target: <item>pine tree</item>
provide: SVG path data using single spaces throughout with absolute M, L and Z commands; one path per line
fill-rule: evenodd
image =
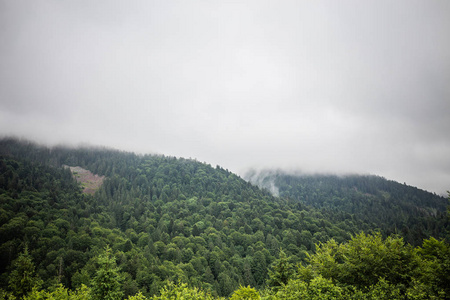
M 272 265 L 268 273 L 269 277 L 267 281 L 268 285 L 276 290 L 283 286 L 287 284 L 288 280 L 292 277 L 293 273 L 293 268 L 286 255 L 282 249 L 280 249 L 279 258 Z
M 93 280 L 92 292 L 93 294 L 93 299 L 111 300 L 122 299 L 123 297 L 123 292 L 121 286 L 122 277 L 116 264 L 111 248 L 107 246 L 104 253 L 99 256 L 98 260 L 99 268 Z
M 27 246 L 25 247 L 24 252 L 20 254 L 18 258 L 14 261 L 13 266 L 13 270 L 9 277 L 9 287 L 15 296 L 20 299 L 27 294 L 32 291 L 33 287 L 39 288 L 42 283 L 39 277 L 35 275 L 35 266 L 30 255 L 29 255 Z

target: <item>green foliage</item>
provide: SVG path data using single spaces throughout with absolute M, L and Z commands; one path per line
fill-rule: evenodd
M 64 298 L 66 294 L 66 288 L 64 288 L 61 284 L 56 291 L 52 293 L 52 295 L 55 299 L 56 300 L 64 299 L 71 300 L 81 300 L 90 299 L 91 297 L 91 290 L 85 285 L 80 285 L 82 286 L 78 288 L 74 291 L 70 290 L 67 291 L 68 298 Z M 58 294 L 63 294 L 64 296 L 60 295 Z
M 283 286 L 287 284 L 288 280 L 292 277 L 294 272 L 293 267 L 286 256 L 285 252 L 281 248 L 279 254 L 279 259 L 275 260 L 275 261 L 269 269 L 269 276 L 267 284 L 276 290 Z
M 147 299 L 140 291 L 138 294 L 131 296 L 130 296 L 126 299 L 131 300 L 145 300 Z
M 390 284 L 407 286 L 411 279 L 417 266 L 417 262 L 413 248 L 405 244 L 402 238 L 393 237 L 389 237 L 383 240 L 380 234 L 368 235 L 362 233 L 353 237 L 348 243 L 342 244 L 338 244 L 332 240 L 326 243 L 318 245 L 316 253 L 310 257 L 310 262 L 314 270 L 326 278 L 329 278 L 340 283 L 355 286 L 360 289 L 364 289 L 377 284 L 380 278 L 385 278 Z
M 210 294 L 197 288 L 191 288 L 186 285 L 188 284 L 180 283 L 174 283 L 170 281 L 160 290 L 160 296 L 153 296 L 153 300 L 173 300 L 177 299 L 184 300 L 210 300 L 214 299 Z
M 322 212 L 328 215 L 330 221 L 334 223 L 350 221 L 357 224 L 361 230 L 380 229 L 385 236 L 395 233 L 401 234 L 408 243 L 417 246 L 421 244 L 423 239 L 431 235 L 437 237 L 444 237 L 450 228 L 450 224 L 445 217 L 446 208 L 448 203 L 445 198 L 425 191 L 377 176 L 371 176 L 349 175 L 345 176 L 327 175 L 290 174 L 279 171 L 268 170 L 259 172 L 253 171 L 248 173 L 246 177 L 259 186 L 277 191 L 281 197 L 285 197 L 295 200 L 302 204 L 309 205 L 322 210 Z
M 306 267 L 301 266 L 298 271 L 298 278 L 303 282 L 310 282 L 321 276 L 330 280 L 337 285 L 344 288 L 344 293 L 356 299 L 404 299 L 406 294 L 407 299 L 446 299 L 450 283 L 448 263 L 450 245 L 444 241 L 438 241 L 433 238 L 424 241 L 423 246 L 415 249 L 403 242 L 402 238 L 396 237 L 389 237 L 383 240 L 380 234 L 368 235 L 361 233 L 347 243 L 339 244 L 332 240 L 318 246 L 315 254 L 311 255 L 309 261 L 310 265 Z
M 417 282 L 417 286 L 421 287 L 422 292 L 427 288 L 432 290 L 427 292 L 430 294 L 441 294 L 450 295 L 450 245 L 443 240 L 439 241 L 431 237 L 430 239 L 424 240 L 422 248 L 418 248 L 417 252 L 420 259 L 420 272 L 416 277 L 418 278 Z M 418 288 L 414 289 L 418 291 Z
M 15 300 L 17 299 L 13 294 L 2 289 L 0 289 L 0 300 Z
M 44 290 L 40 290 L 36 288 L 33 288 L 32 290 L 22 297 L 19 299 L 28 300 L 45 300 L 50 298 L 50 293 Z
M 259 292 L 254 288 L 249 287 L 251 286 L 243 287 L 245 286 L 240 286 L 232 295 L 230 298 L 230 300 L 241 300 L 239 299 L 248 300 L 257 300 L 261 299 Z
M 380 279 L 375 285 L 374 285 L 368 288 L 366 295 L 366 298 L 372 299 L 389 300 L 404 299 L 403 293 L 401 291 L 399 287 L 393 284 L 388 283 L 385 279 L 381 278 Z
M 26 300 L 83 300 L 90 299 L 90 290 L 84 285 L 80 288 L 74 291 L 69 290 L 62 285 L 58 285 L 53 291 L 40 290 L 35 287 L 32 289 L 33 290 L 21 299 Z
M 19 298 L 23 297 L 33 290 L 40 287 L 42 283 L 40 279 L 35 274 L 35 267 L 31 257 L 28 252 L 28 248 L 26 246 L 24 252 L 19 255 L 19 256 L 13 264 L 13 270 L 10 274 L 9 279 L 9 287 L 14 295 Z
M 99 267 L 93 280 L 92 287 L 92 298 L 100 300 L 102 299 L 107 300 L 111 300 L 122 299 L 123 295 L 121 284 L 122 278 L 113 255 L 111 248 L 107 246 L 104 252 L 100 255 L 98 259 L 98 263 Z
M 319 276 L 314 278 L 311 282 L 307 283 L 304 281 L 297 279 L 290 280 L 288 283 L 278 290 L 278 292 L 274 295 L 274 299 L 304 299 L 308 300 L 323 299 L 347 299 L 343 293 L 343 289 L 333 284 L 331 280 Z
M 50 149 L 21 141 L 0 139 L 0 289 L 5 290 L 4 298 L 12 293 L 8 283 L 24 244 L 29 246 L 29 258 L 35 262 L 35 277 L 42 279 L 42 290 L 25 288 L 38 297 L 48 297 L 57 290 L 56 285 L 62 284 L 61 296 L 85 285 L 90 286 L 89 295 L 99 298 L 102 290 L 111 290 L 115 298 L 142 297 L 149 298 L 160 293 L 167 280 L 184 282 L 186 290 L 211 291 L 210 297 L 229 297 L 241 286 L 252 286 L 264 296 L 275 297 L 276 291 L 261 290 L 268 283 L 281 291 L 293 280 L 304 282 L 307 290 L 311 285 L 329 280 L 350 296 L 366 295 L 386 285 L 413 299 L 448 294 L 448 245 L 443 241 L 424 242 L 423 250 L 416 250 L 394 237 L 388 242 L 380 238 L 360 237 L 356 233 L 380 227 L 382 234 L 388 234 L 392 224 L 392 211 L 400 212 L 403 223 L 397 226 L 407 242 L 435 236 L 448 226 L 448 220 L 441 214 L 439 198 L 419 191 L 409 191 L 378 178 L 347 178 L 344 185 L 335 177 L 330 185 L 323 177 L 321 186 L 316 179 L 299 187 L 292 178 L 279 188 L 282 196 L 277 198 L 218 166 L 214 167 L 194 160 L 154 155 L 139 155 L 107 149 L 83 148 L 72 149 L 60 147 Z M 62 165 L 79 166 L 93 173 L 106 177 L 98 191 L 92 195 L 84 195 L 69 170 Z M 409 220 L 417 221 L 418 227 L 410 227 L 408 232 L 402 230 Z M 101 266 L 100 260 L 108 261 L 104 248 L 110 244 L 109 264 Z M 292 265 L 304 265 L 294 274 Z M 387 220 L 390 225 L 386 227 L 379 225 Z M 409 196 L 413 205 L 406 204 Z M 382 185 L 391 186 L 383 190 Z

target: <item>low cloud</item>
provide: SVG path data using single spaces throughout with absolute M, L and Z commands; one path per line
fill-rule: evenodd
M 190 157 L 221 166 L 242 174 L 250 167 L 296 169 L 308 172 L 331 172 L 375 174 L 439 193 L 449 190 L 450 174 L 450 103 L 450 4 L 446 1 L 383 1 L 335 3 L 331 1 L 311 2 L 285 1 L 280 2 L 250 1 L 233 3 L 172 1 L 168 2 L 138 1 L 132 3 L 101 1 L 60 2 L 56 1 L 29 2 L 20 1 L 0 1 L 0 34 L 3 38 L 0 48 L 0 134 L 21 136 L 51 144 L 62 143 L 103 145 L 132 151 Z

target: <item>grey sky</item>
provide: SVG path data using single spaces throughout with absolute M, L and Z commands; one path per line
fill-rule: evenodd
M 62 143 L 104 145 L 126 150 L 194 158 L 241 173 L 248 167 L 299 169 L 308 172 L 351 172 L 375 174 L 439 193 L 450 189 L 450 1 L 400 1 L 55 1 L 34 1 L 0 0 L 0 134 L 20 136 L 51 144 Z

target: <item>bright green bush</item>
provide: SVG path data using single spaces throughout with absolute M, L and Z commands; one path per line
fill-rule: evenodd
M 245 287 L 244 286 L 240 286 L 240 288 L 233 293 L 230 299 L 233 300 L 237 300 L 241 299 L 248 300 L 258 300 L 261 298 L 257 290 L 249 286 Z
M 188 287 L 186 283 L 174 283 L 170 281 L 160 290 L 160 296 L 153 296 L 153 300 L 177 300 L 175 299 L 184 300 L 211 300 L 215 298 L 210 294 L 197 288 L 192 288 Z
M 312 279 L 310 283 L 308 283 L 299 279 L 295 279 L 291 280 L 281 289 L 275 294 L 275 299 L 302 299 L 309 300 L 322 299 L 327 300 L 342 299 L 346 299 L 343 292 L 342 288 L 339 287 L 333 284 L 331 280 L 319 276 Z

